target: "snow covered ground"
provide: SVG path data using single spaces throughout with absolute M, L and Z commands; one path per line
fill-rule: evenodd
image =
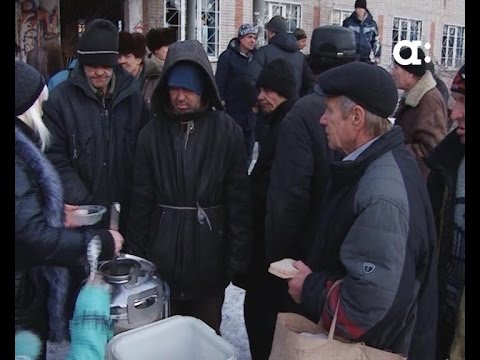
M 243 303 L 245 292 L 246 291 L 231 284 L 226 289 L 224 305 L 223 306 L 223 317 L 221 327 L 221 332 L 224 339 L 234 346 L 236 350 L 237 360 L 251 360 L 249 349 L 248 339 L 245 328 L 243 317 Z M 69 347 L 68 341 L 61 344 L 55 345 L 49 344 L 47 360 L 62 360 L 66 359 Z

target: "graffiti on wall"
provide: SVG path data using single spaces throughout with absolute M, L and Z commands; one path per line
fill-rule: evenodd
M 21 54 L 20 55 L 24 61 L 28 52 L 37 47 L 41 47 L 48 40 L 60 40 L 59 5 L 59 0 L 20 0 L 20 15 L 18 21 L 19 36 L 18 37 Z

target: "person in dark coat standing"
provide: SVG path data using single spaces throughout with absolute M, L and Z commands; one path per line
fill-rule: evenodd
M 123 244 L 123 237 L 117 231 L 100 229 L 96 230 L 85 228 L 66 228 L 76 226 L 69 215 L 77 207 L 64 204 L 64 193 L 58 173 L 42 152 L 48 147 L 50 134 L 42 120 L 42 105 L 48 97 L 48 91 L 43 76 L 34 68 L 18 60 L 15 64 L 15 297 L 15 331 L 31 331 L 40 338 L 40 358 L 45 359 L 47 339 L 56 342 L 66 340 L 68 332 L 68 318 L 66 308 L 67 294 L 72 290 L 67 267 L 78 265 L 84 266 L 88 244 L 98 234 L 101 247 L 100 260 L 107 260 L 119 252 Z
M 299 99 L 282 121 L 279 131 L 276 153 L 272 167 L 267 199 L 267 209 L 265 221 L 265 235 L 266 255 L 269 263 L 288 257 L 303 260 L 308 253 L 315 233 L 319 217 L 326 198 L 329 179 L 329 163 L 335 159 L 340 159 L 342 154 L 333 150 L 328 147 L 324 126 L 319 121 L 325 110 L 325 97 L 317 86 L 315 92 Z M 312 34 L 308 61 L 313 72 L 317 77 L 326 70 L 356 60 L 356 46 L 355 37 L 352 30 L 336 25 L 317 27 Z M 285 283 L 283 297 L 289 300 Z
M 436 221 L 440 253 L 438 266 L 439 286 L 439 305 L 437 347 L 437 360 L 448 359 L 465 359 L 465 307 L 464 303 L 465 281 L 465 64 L 458 71 L 452 83 L 451 91 L 454 102 L 450 118 L 458 124 L 456 129 L 450 132 L 435 148 L 427 159 L 427 164 L 431 170 L 427 183 Z
M 398 93 L 391 75 L 381 67 L 356 61 L 328 70 L 319 76 L 318 83 L 326 97 L 326 109 L 319 122 L 324 123 L 329 146 L 347 154 L 342 160 L 331 163 L 331 184 L 328 201 L 321 219 L 320 227 L 306 263 L 297 260 L 294 264 L 299 273 L 288 280 L 290 296 L 301 305 L 312 320 L 318 322 L 321 314 L 324 325 L 328 330 L 338 303 L 338 314 L 335 335 L 405 356 L 410 360 L 434 360 L 437 316 L 437 253 L 435 224 L 427 188 L 413 155 L 406 149 L 402 128 L 392 125 L 388 118 L 394 110 L 398 99 Z M 337 280 L 342 282 L 332 289 Z M 331 288 L 332 294 L 325 299 Z
M 293 67 L 295 72 L 296 88 L 296 96 L 300 97 L 313 91 L 313 85 L 314 77 L 307 63 L 304 55 L 298 48 L 297 41 L 294 35 L 287 32 L 287 22 L 282 16 L 276 15 L 264 26 L 267 31 L 268 45 L 259 48 L 255 53 L 249 65 L 249 74 L 254 84 L 261 72 L 266 66 L 271 61 L 278 58 L 283 58 L 289 61 Z
M 380 62 L 381 52 L 381 44 L 379 40 L 379 33 L 377 24 L 368 10 L 366 0 L 356 0 L 354 7 L 355 9 L 350 16 L 343 21 L 342 26 L 353 30 L 355 34 L 357 47 L 357 55 L 359 60 L 369 63 L 372 63 L 372 54 L 374 59 L 373 62 L 377 64 Z
M 257 28 L 250 24 L 242 24 L 238 30 L 238 37 L 233 39 L 229 43 L 228 48 L 219 57 L 215 77 L 221 99 L 225 106 L 227 113 L 239 124 L 243 131 L 247 156 L 247 162 L 249 166 L 252 159 L 252 154 L 255 141 L 255 136 L 256 114 L 253 110 L 256 103 L 256 89 L 247 82 L 248 76 L 248 65 L 255 51 L 255 46 L 257 39 Z
M 126 233 L 126 221 L 128 216 L 134 157 L 137 138 L 139 131 L 149 120 L 150 112 L 141 94 L 133 84 L 135 78 L 117 64 L 118 52 L 118 31 L 112 22 L 102 19 L 98 19 L 89 23 L 78 44 L 78 62 L 69 79 L 59 84 L 45 105 L 45 121 L 52 134 L 52 146 L 47 150 L 47 155 L 59 172 L 65 191 L 66 201 L 71 204 L 93 204 L 106 206 L 108 211 L 103 218 L 103 226 L 109 227 L 109 213 L 112 202 L 121 202 L 120 232 Z
M 265 228 L 266 200 L 270 179 L 271 167 L 275 157 L 276 144 L 279 127 L 285 116 L 297 100 L 295 89 L 296 80 L 293 67 L 287 60 L 280 58 L 269 62 L 260 75 L 256 85 L 259 90 L 258 100 L 260 108 L 266 114 L 265 119 L 266 129 L 264 143 L 259 152 L 258 158 L 250 175 L 252 191 L 254 234 L 254 241 L 251 261 L 244 285 L 246 290 L 244 308 L 244 315 L 252 359 L 267 359 L 271 349 L 276 318 L 278 310 L 271 305 L 277 305 L 272 296 L 278 280 L 268 272 L 268 265 L 265 254 L 265 241 L 264 236 Z
M 224 290 L 234 276 L 245 272 L 249 259 L 252 234 L 248 178 L 242 130 L 223 109 L 216 85 L 211 65 L 201 44 L 194 39 L 171 44 L 166 60 L 162 77 L 152 97 L 152 109 L 157 115 L 140 133 L 135 162 L 132 204 L 126 243 L 131 253 L 148 259 L 156 265 L 159 275 L 170 287 L 171 314 L 187 315 L 199 318 L 219 333 L 222 316 L 221 311 L 224 299 Z

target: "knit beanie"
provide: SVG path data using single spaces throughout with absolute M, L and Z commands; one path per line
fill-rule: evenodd
M 462 65 L 462 66 L 457 73 L 453 80 L 451 87 L 451 92 L 457 92 L 462 94 L 465 95 L 465 65 Z
M 175 28 L 153 28 L 148 31 L 146 35 L 146 45 L 150 52 L 154 52 L 164 46 L 168 46 L 177 41 L 177 34 Z
M 45 83 L 44 79 L 40 72 L 33 67 L 19 60 L 15 60 L 15 116 L 21 115 L 33 105 L 43 90 Z
M 422 77 L 425 73 L 427 69 L 425 61 L 425 54 L 421 48 L 418 48 L 418 59 L 422 60 L 421 61 L 421 64 L 416 65 L 412 64 L 406 65 L 402 65 L 395 61 L 395 65 L 396 64 L 401 67 L 408 72 L 418 77 Z M 404 47 L 399 53 L 400 57 L 404 59 L 409 59 L 412 54 L 412 49 L 408 47 Z
M 250 24 L 244 24 L 240 26 L 238 30 L 238 38 L 240 39 L 250 34 L 252 34 L 257 35 L 257 31 L 258 32 L 256 27 Z
M 358 8 L 367 9 L 366 0 L 356 0 L 355 3 L 354 8 Z
M 265 28 L 270 31 L 276 33 L 283 33 L 287 31 L 287 26 L 286 19 L 279 15 L 275 15 L 277 16 L 272 17 L 269 22 L 265 25 Z
M 133 33 L 125 32 L 119 32 L 119 46 L 118 51 L 120 55 L 124 55 L 133 54 L 137 58 L 142 58 L 145 56 L 146 52 L 145 38 L 142 34 L 137 32 Z
M 111 21 L 103 19 L 97 19 L 86 25 L 86 29 L 79 40 L 77 53 L 79 62 L 83 65 L 98 66 L 107 66 L 112 67 L 117 64 L 118 54 L 118 49 L 119 37 L 117 29 Z
M 262 88 L 272 90 L 286 98 L 290 98 L 296 95 L 296 81 L 294 69 L 290 62 L 282 58 L 278 58 L 268 63 L 264 69 L 260 74 L 256 84 L 257 89 Z
M 167 87 L 178 87 L 187 89 L 195 93 L 202 97 L 205 85 L 204 77 L 202 71 L 199 66 L 194 63 L 188 61 L 184 61 L 176 64 L 169 70 L 167 77 Z

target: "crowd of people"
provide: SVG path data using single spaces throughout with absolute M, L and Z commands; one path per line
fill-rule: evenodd
M 438 89 L 438 81 L 420 49 L 420 65 L 393 64 L 391 73 L 379 65 L 380 49 L 377 27 L 363 0 L 355 1 L 355 12 L 341 25 L 320 26 L 308 35 L 301 28 L 289 34 L 286 19 L 275 15 L 265 26 L 269 44 L 256 48 L 257 26 L 244 23 L 219 58 L 215 74 L 202 44 L 196 40 L 178 41 L 174 29 L 151 29 L 147 34 L 119 32 L 112 22 L 100 18 L 90 22 L 79 39 L 75 64 L 52 86 L 47 86 L 53 75 L 15 59 L 15 307 L 16 355 L 45 360 L 47 341 L 71 340 L 70 359 L 103 359 L 106 343 L 112 335 L 108 328 L 109 294 L 101 279 L 85 283 L 88 273 L 87 250 L 94 240 L 101 243 L 100 259 L 108 260 L 122 252 L 145 258 L 156 265 L 158 274 L 170 287 L 170 315 L 189 315 L 204 321 L 219 334 L 226 286 L 231 283 L 245 289 L 244 315 L 252 360 L 269 359 L 278 312 L 296 312 L 329 328 L 338 302 L 336 335 L 416 360 L 465 359 L 465 64 L 459 68 L 446 97 Z M 82 204 L 109 206 L 115 201 L 122 205 L 118 231 L 110 228 L 108 210 L 99 224 L 78 227 L 69 216 Z M 286 281 L 267 272 L 270 263 L 293 257 L 298 274 Z M 32 356 L 20 345 L 23 338 L 38 345 Z M 260 150 L 250 172 L 254 142 Z M 91 321 L 99 336 L 91 336 L 92 326 L 81 326 Z M 310 54 L 301 53 L 310 39 Z M 339 278 L 341 284 L 325 295 Z M 399 53 L 408 59 L 408 47 Z

